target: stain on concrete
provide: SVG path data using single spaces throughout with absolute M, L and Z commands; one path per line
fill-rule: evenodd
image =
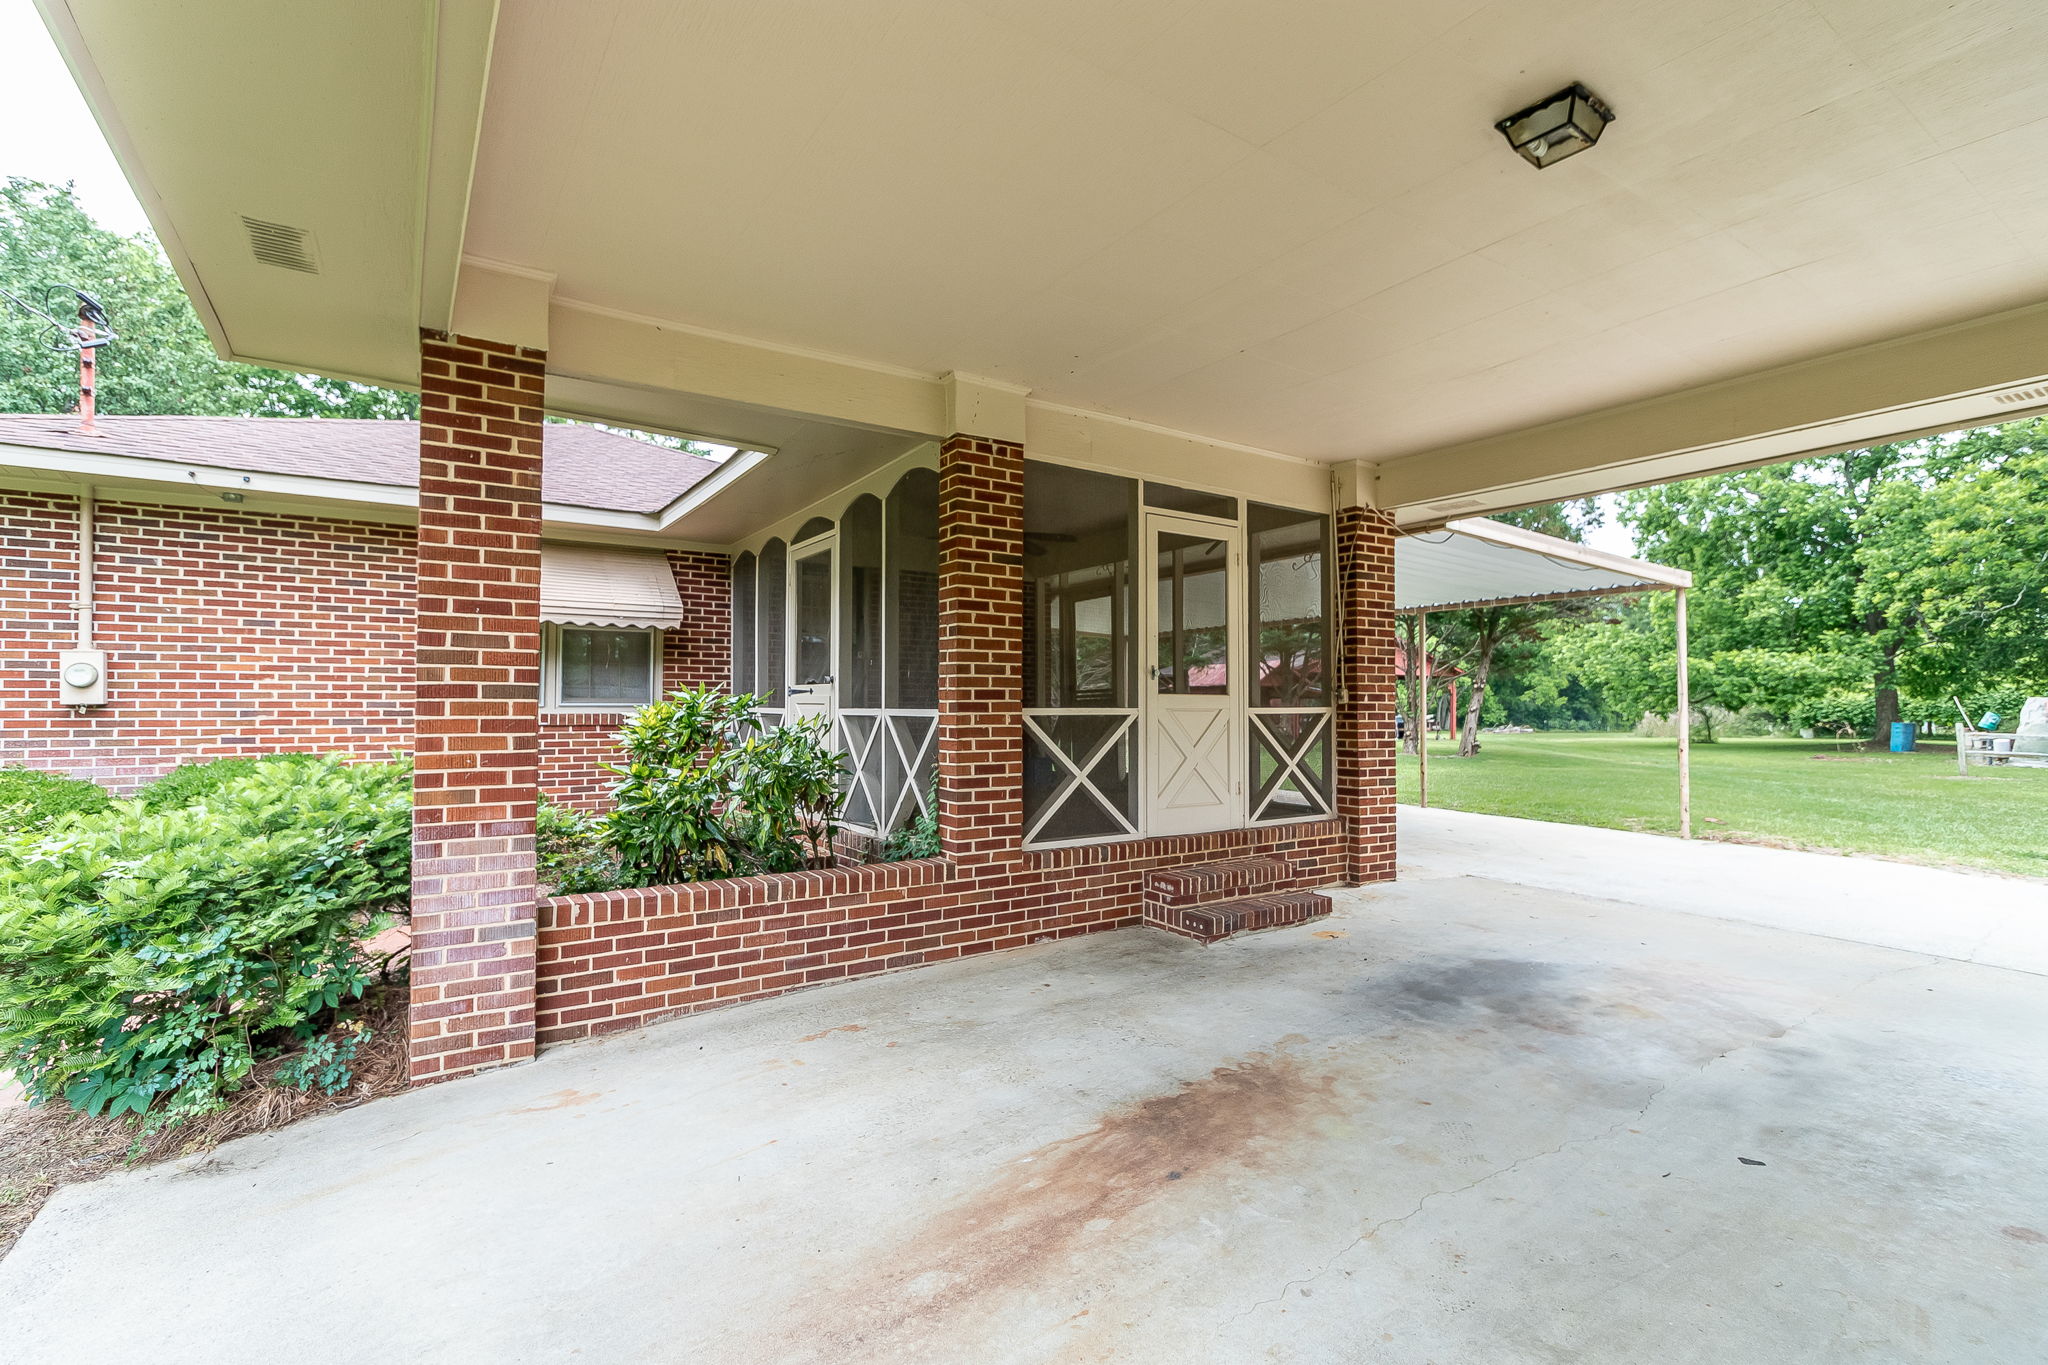
M 1421 962 L 1393 980 L 1375 984 L 1375 994 L 1385 1006 L 1418 1021 L 1449 1024 L 1471 1020 L 1475 1011 L 1485 1011 L 1503 1022 L 1570 1036 L 1581 1032 L 1577 1017 L 1583 1013 L 1585 997 L 1562 983 L 1563 969 L 1553 963 L 1507 958 Z
M 585 1091 L 570 1088 L 548 1094 L 532 1105 L 505 1111 L 510 1114 L 524 1114 L 546 1112 L 576 1107 L 590 1103 L 602 1097 L 603 1092 Z
M 1043 1146 L 1001 1168 L 984 1187 L 933 1216 L 904 1243 L 875 1257 L 875 1269 L 812 1303 L 784 1330 L 784 1361 L 910 1358 L 913 1343 L 943 1336 L 951 1319 L 1072 1276 L 1071 1260 L 1120 1236 L 1120 1225 L 1158 1199 L 1200 1198 L 1198 1182 L 1230 1169 L 1255 1170 L 1344 1107 L 1331 1073 L 1310 1070 L 1287 1050 L 1307 1040 L 1291 1034 L 1271 1049 L 1213 1069 L 1207 1076 L 1112 1111 L 1088 1131 Z
M 2030 1227 L 2013 1225 L 2004 1227 L 2002 1231 L 2004 1235 L 2017 1241 L 2033 1244 L 2048 1244 L 2048 1236 Z
M 849 1033 L 865 1031 L 866 1026 L 858 1024 L 848 1024 L 825 1029 L 815 1033 L 801 1037 L 795 1040 L 799 1045 L 818 1041 L 836 1033 Z

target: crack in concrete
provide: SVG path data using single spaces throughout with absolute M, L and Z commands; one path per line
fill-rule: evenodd
M 1910 972 L 1938 966 L 1951 959 L 1922 954 L 1924 960 L 1882 970 L 1836 994 L 1825 998 L 1806 1013 L 1774 1034 L 1753 1038 L 1703 1061 L 1697 1069 L 1701 1075 L 1712 1065 L 1738 1053 L 1769 1043 L 1780 1042 L 1795 1032 L 1805 1028 L 1826 1011 L 1883 980 Z
M 1337 1263 L 1384 1230 L 1415 1218 L 1435 1198 L 1462 1194 L 1535 1162 L 1559 1154 L 1570 1148 L 1595 1144 L 1615 1137 L 1632 1124 L 1640 1122 L 1672 1083 L 1664 1082 L 1657 1085 L 1636 1110 L 1599 1133 L 1566 1140 L 1553 1147 L 1520 1158 L 1460 1186 L 1428 1191 L 1406 1213 L 1376 1222 L 1330 1256 L 1313 1273 L 1286 1281 L 1272 1297 L 1255 1301 L 1216 1329 L 1220 1337 L 1225 1326 L 1242 1320 L 1262 1308 L 1283 1303 L 1291 1290 L 1312 1285 L 1336 1267 Z M 1733 1055 L 1764 1044 L 1782 1041 L 1834 1006 L 1887 978 L 1940 965 L 1949 959 L 1923 954 L 1924 960 L 1880 971 L 1818 1003 L 1807 1013 L 1774 1034 L 1754 1038 L 1704 1060 L 1695 1073 L 1703 1075 L 1709 1067 Z

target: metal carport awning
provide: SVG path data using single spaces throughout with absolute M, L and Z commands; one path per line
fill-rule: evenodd
M 1395 609 L 1404 612 L 1462 609 L 1614 593 L 1691 588 L 1693 575 L 1686 571 L 1597 550 L 1570 541 L 1485 519 L 1466 519 L 1448 522 L 1441 530 L 1402 536 L 1395 543 Z
M 1693 582 L 1690 572 L 1610 553 L 1488 519 L 1452 520 L 1439 530 L 1404 535 L 1395 542 L 1395 610 L 1424 617 L 1419 684 L 1426 698 L 1430 674 L 1425 617 L 1432 611 L 1459 610 L 1643 591 L 1673 591 L 1676 595 L 1676 665 L 1681 837 L 1691 838 L 1687 593 Z M 1417 735 L 1420 803 L 1427 807 L 1427 732 Z

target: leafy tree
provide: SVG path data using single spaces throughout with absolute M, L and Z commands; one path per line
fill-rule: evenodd
M 103 304 L 119 339 L 99 351 L 97 410 L 111 414 L 397 418 L 417 416 L 417 395 L 223 361 L 217 356 L 172 267 L 149 236 L 124 237 L 98 226 L 67 187 L 10 177 L 0 188 L 0 288 L 68 323 L 78 307 L 68 288 L 83 290 Z M 78 375 L 76 352 L 52 349 L 47 325 L 0 299 L 0 412 L 60 414 L 76 408 Z
M 1991 675 L 2048 671 L 2048 423 L 2039 418 L 1649 489 L 1624 495 L 1622 515 L 1646 555 L 1693 571 L 1695 693 L 1727 706 L 1728 699 L 1700 693 L 1727 675 L 1729 695 L 1745 690 L 1784 712 L 1794 710 L 1784 688 L 1800 669 L 1721 656 L 1758 651 L 1813 660 L 1807 683 L 1859 670 L 1871 701 L 1869 725 L 1879 741 L 1900 714 L 1900 688 L 1939 693 L 1969 689 Z
M 1544 638 L 1586 621 L 1597 608 L 1597 599 L 1573 599 L 1563 601 L 1516 604 L 1431 614 L 1432 624 L 1441 621 L 1440 632 L 1465 674 L 1465 709 L 1460 725 L 1458 757 L 1471 757 L 1478 752 L 1478 730 L 1489 719 L 1488 704 L 1492 702 L 1494 719 L 1505 717 L 1500 703 L 1488 691 L 1496 674 L 1521 670 L 1539 656 Z

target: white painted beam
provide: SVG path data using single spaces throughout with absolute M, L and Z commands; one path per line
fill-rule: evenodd
M 428 80 L 420 197 L 419 320 L 422 327 L 438 331 L 451 330 L 498 11 L 498 0 L 438 0 L 430 32 L 431 49 L 426 65 Z
M 450 313 L 449 331 L 471 337 L 540 350 L 549 349 L 553 275 L 472 257 L 463 257 Z
M 629 314 L 557 297 L 553 302 L 548 328 L 549 372 L 584 380 L 704 396 L 784 413 L 801 414 L 856 427 L 931 436 L 947 436 L 946 388 L 940 377 L 792 349 Z
M 2042 383 L 2048 372 L 2048 305 L 2036 305 L 1485 440 L 1387 461 L 1379 466 L 1379 503 L 1410 525 L 1824 453 L 1930 432 L 2008 420 L 2048 408 L 2048 396 L 2001 402 Z

